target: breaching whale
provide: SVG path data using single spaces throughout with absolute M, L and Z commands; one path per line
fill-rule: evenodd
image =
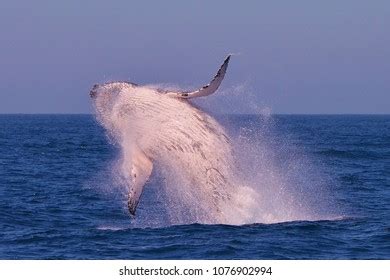
M 164 167 L 170 169 L 173 174 L 185 174 L 188 179 L 194 182 L 194 196 L 199 200 L 205 201 L 214 208 L 215 213 L 223 213 L 222 204 L 230 199 L 230 195 L 233 185 L 229 179 L 234 170 L 234 157 L 228 136 L 222 126 L 213 118 L 192 104 L 190 99 L 211 95 L 218 89 L 226 73 L 231 55 L 228 55 L 210 83 L 194 91 L 179 91 L 162 89 L 151 86 L 143 86 L 128 82 L 111 82 L 93 85 L 90 94 L 94 102 L 97 119 L 108 132 L 111 137 L 121 148 L 122 153 L 121 174 L 128 183 L 128 211 L 134 216 L 144 188 L 153 170 L 153 165 L 159 162 L 165 162 Z

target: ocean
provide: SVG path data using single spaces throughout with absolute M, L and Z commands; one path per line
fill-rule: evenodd
M 259 218 L 251 223 L 208 224 L 194 218 L 186 220 L 187 209 L 180 205 L 180 201 L 170 201 L 169 205 L 179 205 L 174 211 L 167 211 L 167 198 L 164 174 L 157 166 L 147 184 L 135 217 L 131 218 L 126 207 L 126 190 L 117 182 L 115 173 L 120 151 L 92 115 L 0 115 L 0 259 L 390 259 L 390 115 L 227 115 L 218 117 L 219 121 L 229 132 L 239 151 L 242 166 L 261 197 L 251 215 Z M 242 138 L 251 144 L 246 147 L 241 145 Z

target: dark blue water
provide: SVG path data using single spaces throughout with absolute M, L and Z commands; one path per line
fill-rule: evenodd
M 300 151 L 325 178 L 328 209 L 322 209 L 340 217 L 332 220 L 294 221 L 272 224 L 253 224 L 240 226 L 191 224 L 185 225 L 170 225 L 154 228 L 135 227 L 127 214 L 123 195 L 107 177 L 118 152 L 114 146 L 110 145 L 104 133 L 91 115 L 0 115 L 0 259 L 390 259 L 390 116 L 274 116 L 266 120 L 270 139 L 277 154 L 279 142 Z M 222 122 L 228 123 L 232 132 L 248 127 L 265 127 L 257 116 L 231 116 L 223 118 Z M 144 196 L 141 207 L 145 208 L 156 203 Z M 152 183 L 159 185 L 158 178 L 152 178 Z M 159 190 L 150 188 L 150 192 Z

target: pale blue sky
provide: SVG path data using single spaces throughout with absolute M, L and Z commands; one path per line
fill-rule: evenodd
M 209 81 L 227 53 L 236 52 L 242 54 L 233 58 L 223 86 L 224 90 L 244 85 L 246 90 L 251 92 L 251 102 L 270 107 L 274 113 L 390 113 L 390 2 L 349 0 L 330 1 L 177 1 L 17 1 L 2 0 L 0 11 L 0 113 L 88 113 L 92 111 L 88 93 L 92 84 L 112 80 L 128 80 L 138 83 L 166 83 L 197 87 Z M 245 113 L 247 99 L 244 95 L 236 104 Z

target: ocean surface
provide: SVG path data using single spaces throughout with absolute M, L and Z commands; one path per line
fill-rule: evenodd
M 311 208 L 310 214 L 301 215 L 308 218 L 294 220 L 291 215 L 279 215 L 278 219 L 242 225 L 230 225 L 175 222 L 164 211 L 164 196 L 159 194 L 164 178 L 155 171 L 146 187 L 135 218 L 130 218 L 126 205 L 126 191 L 116 185 L 114 167 L 118 159 L 118 148 L 112 144 L 99 124 L 92 115 L 0 115 L 0 259 L 390 259 L 390 115 L 277 115 L 273 116 L 241 115 L 222 116 L 218 118 L 235 140 L 246 136 L 255 143 L 267 143 L 260 154 L 273 154 L 261 158 L 269 176 L 264 182 L 255 182 L 258 190 L 267 189 L 268 204 L 258 215 L 263 217 L 269 212 L 292 207 L 296 201 L 295 211 Z M 284 201 L 270 198 L 280 195 L 279 178 L 291 183 L 289 191 L 296 199 L 283 206 Z

